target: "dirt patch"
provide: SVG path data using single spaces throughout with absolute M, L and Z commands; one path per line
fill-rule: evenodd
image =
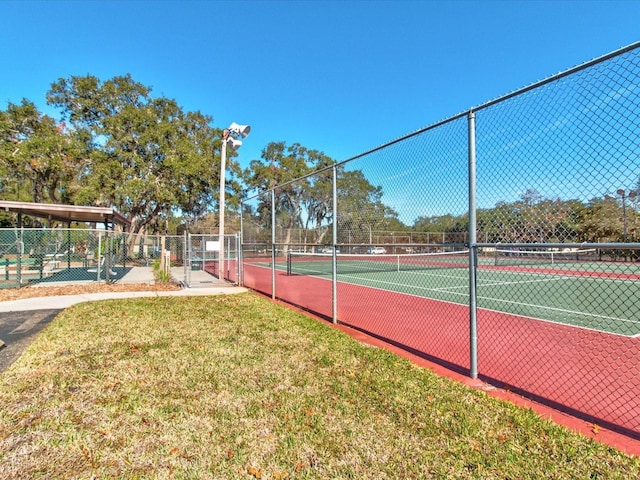
M 46 286 L 48 287 L 34 286 L 29 286 L 18 289 L 0 289 L 0 302 L 29 298 L 80 294 L 84 294 L 108 292 L 160 291 L 169 291 L 180 290 L 181 287 L 173 283 L 157 283 L 153 284 L 141 283 L 133 284 L 96 284 L 74 285 Z

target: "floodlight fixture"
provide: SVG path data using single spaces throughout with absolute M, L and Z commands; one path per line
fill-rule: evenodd
M 229 147 L 233 150 L 238 150 L 241 145 L 242 145 L 242 141 L 229 136 L 226 142 Z
M 235 122 L 232 122 L 228 129 L 231 134 L 245 138 L 247 137 L 251 129 L 252 128 L 248 125 L 240 125 Z

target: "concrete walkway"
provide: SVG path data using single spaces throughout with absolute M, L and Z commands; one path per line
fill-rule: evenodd
M 0 302 L 0 313 L 42 310 L 60 310 L 82 302 L 115 299 L 171 296 L 175 297 L 232 294 L 246 292 L 246 288 L 234 286 L 218 279 L 204 272 L 194 271 L 191 276 L 202 275 L 207 276 L 208 282 L 206 287 L 192 288 L 184 288 L 180 290 L 170 291 L 109 292 L 85 294 L 54 296 L 47 296 Z M 152 284 L 154 280 L 152 268 L 142 267 L 135 267 L 117 283 L 119 284 L 147 283 Z M 172 276 L 176 279 L 181 279 L 183 275 L 183 267 L 175 267 L 172 271 Z
M 30 298 L 10 301 L 0 302 L 0 313 L 7 312 L 18 312 L 40 310 L 60 310 L 82 302 L 115 299 L 170 296 L 175 297 L 200 296 L 241 293 L 248 290 L 242 287 L 223 286 L 221 287 L 214 287 L 191 289 L 186 288 L 181 290 L 171 291 L 110 292 L 85 294 Z

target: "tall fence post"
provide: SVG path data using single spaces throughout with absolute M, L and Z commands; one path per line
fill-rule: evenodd
M 24 253 L 24 232 L 22 224 L 22 215 L 20 212 L 17 219 L 17 237 L 16 241 L 17 245 L 16 272 L 17 284 L 17 288 L 22 288 L 22 261 Z
M 98 231 L 98 246 L 97 257 L 97 267 L 96 282 L 100 282 L 101 269 L 102 265 L 101 266 L 102 260 L 102 231 Z
M 22 284 L 22 261 L 24 253 L 24 232 L 21 226 L 17 230 L 17 238 L 16 243 L 17 248 L 16 267 L 16 274 L 17 288 L 21 288 Z
M 468 168 L 469 202 L 469 308 L 470 334 L 470 374 L 471 378 L 476 379 L 478 375 L 477 354 L 477 270 L 477 244 L 476 233 L 477 229 L 476 210 L 476 149 L 475 126 L 475 111 L 470 111 L 468 115 Z
M 275 198 L 275 187 L 271 191 L 272 216 L 271 245 L 271 263 L 272 285 L 272 299 L 276 299 L 276 264 L 275 266 L 276 258 L 276 221 Z
M 238 286 L 244 286 L 244 262 L 243 258 L 244 254 L 243 250 L 244 228 L 244 219 L 243 221 L 244 214 L 244 204 L 242 201 L 240 204 L 240 230 L 238 240 Z
M 232 258 L 230 254 L 231 250 L 231 236 L 229 235 L 225 235 L 227 244 L 225 250 L 227 259 L 225 271 L 225 279 L 229 280 L 231 275 L 230 263 Z
M 240 269 L 241 267 L 241 251 L 240 242 L 241 234 L 237 232 L 234 237 L 235 246 L 236 252 L 235 259 L 236 257 L 236 264 L 235 273 L 236 283 L 238 286 L 241 285 Z M 241 223 L 242 226 L 242 220 Z
M 337 322 L 337 226 L 338 222 L 337 185 L 337 168 L 335 164 L 332 169 L 332 202 L 333 214 L 332 237 L 332 243 L 333 247 L 332 252 L 332 321 L 335 325 Z
M 160 241 L 161 241 L 160 258 L 160 270 L 161 272 L 165 272 L 166 268 L 166 258 L 165 253 L 166 241 L 166 237 L 162 234 Z
M 191 260 L 189 254 L 187 243 L 187 232 L 186 229 L 183 233 L 183 280 L 188 287 L 188 280 L 187 276 L 189 271 L 187 270 L 191 268 Z

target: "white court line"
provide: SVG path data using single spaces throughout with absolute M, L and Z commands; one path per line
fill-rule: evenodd
M 478 286 L 523 285 L 530 283 L 535 283 L 554 282 L 560 280 L 593 281 L 604 281 L 618 283 L 638 282 L 636 279 L 615 278 L 601 277 L 593 277 L 577 275 L 568 275 L 564 273 L 538 272 L 522 272 L 500 271 L 487 270 L 479 269 L 479 272 L 486 273 L 497 273 L 498 275 L 513 276 L 519 276 L 524 275 L 528 277 L 545 277 L 538 280 L 512 281 L 505 281 L 493 283 L 479 283 Z M 402 273 L 409 273 L 417 275 L 424 275 L 435 278 L 438 277 L 445 278 L 468 279 L 468 274 L 463 276 L 437 275 L 431 272 L 421 271 L 408 271 Z M 467 288 L 468 285 L 457 287 L 450 288 Z
M 451 291 L 447 291 L 447 288 L 456 288 L 454 289 L 462 288 L 457 286 L 453 287 L 447 287 L 444 289 L 435 288 L 427 287 L 416 285 L 408 285 L 404 283 L 392 282 L 380 280 L 371 279 L 350 275 L 344 274 L 340 274 L 340 278 L 350 278 L 355 279 L 361 282 L 365 280 L 372 283 L 393 286 L 399 288 L 407 288 L 414 289 L 427 292 L 431 291 L 436 292 L 450 293 L 450 294 L 459 296 L 464 295 L 469 296 L 466 294 L 462 294 L 457 292 Z M 446 277 L 449 278 L 460 278 L 458 277 Z M 360 284 L 358 285 L 364 286 L 368 286 Z
M 618 283 L 638 282 L 637 278 L 617 278 L 583 275 L 581 271 L 576 271 L 576 274 L 570 274 L 561 271 L 553 272 L 539 271 L 535 272 L 517 271 L 507 271 L 501 270 L 485 269 L 479 265 L 478 272 L 484 275 L 494 274 L 493 275 L 511 276 L 544 277 L 550 281 L 553 281 L 558 278 L 567 279 L 572 279 L 586 281 L 602 281 Z M 428 271 L 406 271 L 402 273 L 409 273 L 417 275 L 438 276 Z M 600 272 L 603 274 L 609 274 L 616 275 L 620 272 Z M 468 273 L 462 277 L 455 277 L 451 276 L 450 278 L 468 278 Z M 588 273 L 586 270 L 584 273 Z
M 495 301 L 520 306 L 530 307 L 573 315 L 583 315 L 598 319 L 617 321 L 624 323 L 629 323 L 634 325 L 640 323 L 638 320 L 620 318 L 586 312 L 563 309 L 541 305 L 530 304 L 488 297 L 478 296 L 478 299 Z M 533 283 L 542 283 L 565 280 L 571 280 L 577 277 L 569 276 L 560 276 L 554 275 L 554 278 L 548 278 L 536 280 L 522 281 L 515 282 L 513 281 L 508 282 L 478 283 L 478 288 L 489 286 L 516 285 L 521 285 Z M 445 293 L 454 293 L 447 288 L 468 288 L 468 285 L 458 287 L 453 287 L 430 289 L 432 291 L 437 291 Z M 640 333 L 633 336 L 631 337 L 640 337 Z
M 494 309 L 479 307 L 478 308 L 484 311 L 510 315 L 541 322 L 584 330 L 627 338 L 640 338 L 640 333 L 635 335 L 629 335 L 608 330 L 603 330 L 593 327 L 582 325 L 578 325 L 570 323 L 566 323 L 561 321 L 541 318 L 520 314 L 515 314 Z
M 639 323 L 637 320 L 606 316 L 592 313 L 558 308 L 500 299 L 488 297 L 478 296 L 478 299 L 513 305 L 540 309 L 544 311 L 552 311 L 557 313 L 590 317 L 595 319 L 599 319 L 613 321 L 635 325 Z M 445 293 L 453 295 L 463 296 L 467 296 L 469 293 L 459 293 L 451 290 L 453 289 L 468 288 L 468 285 L 437 288 L 430 288 L 418 286 L 410 286 L 401 283 L 367 279 L 367 281 L 378 284 L 409 288 L 415 288 L 420 291 Z M 570 279 L 574 277 L 568 276 L 551 279 L 543 279 L 532 281 L 534 282 L 543 282 Z M 544 319 L 540 319 L 536 317 L 530 317 L 538 320 L 547 321 L 564 325 L 573 325 L 559 321 Z M 533 282 L 503 282 L 502 284 L 525 284 Z M 362 281 L 362 277 L 357 277 L 346 275 L 340 275 L 346 278 L 353 278 Z M 606 330 L 600 330 L 588 327 L 578 327 L 611 333 Z M 514 313 L 506 312 L 500 312 L 514 315 L 523 316 Z M 462 278 L 460 277 L 443 276 L 447 278 Z M 632 337 L 640 337 L 640 333 Z M 487 284 L 483 284 L 478 287 L 487 286 Z M 628 334 L 623 336 L 630 337 Z
M 577 315 L 588 316 L 597 319 L 617 321 L 634 325 L 640 323 L 640 321 L 606 316 L 586 312 L 576 311 L 545 306 L 479 296 L 478 299 L 544 310 L 573 315 Z M 382 285 L 387 285 L 399 288 L 407 288 L 414 289 L 418 291 L 445 293 L 458 296 L 468 296 L 468 292 L 464 293 L 455 292 L 454 290 L 464 288 L 468 288 L 468 285 L 444 287 L 440 288 L 432 288 L 415 285 L 408 285 L 404 283 L 392 282 L 345 274 L 338 274 L 342 278 L 347 279 L 351 278 L 361 282 L 365 280 L 370 283 Z M 539 283 L 571 279 L 577 278 L 572 276 L 564 276 L 552 275 L 556 278 L 546 278 L 537 280 L 514 282 L 501 282 L 490 284 L 479 284 L 478 287 L 487 286 L 516 284 Z M 537 320 L 607 333 L 614 333 L 607 330 L 601 330 L 590 327 L 581 326 L 554 320 L 545 319 L 491 309 L 479 307 L 484 310 L 491 310 L 502 313 L 530 318 Z M 457 279 L 468 278 L 468 276 L 456 276 L 439 274 L 435 275 L 424 271 L 420 272 L 408 271 L 410 272 L 399 272 L 404 274 L 409 273 L 444 278 Z M 615 333 L 628 338 L 640 337 L 640 333 L 633 336 Z M 508 272 L 509 275 L 513 273 L 532 275 L 525 272 Z M 366 285 L 359 285 L 372 288 L 382 288 Z M 372 272 L 362 272 L 360 273 L 367 274 Z M 445 300 L 433 299 L 439 301 L 447 301 Z M 547 277 L 550 275 L 539 274 Z M 464 302 L 458 305 L 466 305 Z M 397 292 L 405 294 L 404 292 Z
M 484 283 L 478 284 L 478 287 L 491 286 L 514 285 L 520 285 L 536 283 L 547 283 L 563 280 L 568 280 L 574 278 L 570 276 L 565 276 L 563 277 L 557 277 L 550 279 L 545 279 L 522 281 L 508 281 L 489 283 Z
M 522 285 L 534 283 L 544 283 L 563 280 L 567 279 L 571 279 L 573 277 L 559 277 L 552 279 L 546 279 L 523 281 L 518 281 L 486 283 L 478 283 L 478 287 L 492 286 L 513 285 Z M 442 288 L 438 288 L 432 290 L 436 291 L 445 291 L 445 292 L 449 289 L 455 289 L 468 288 L 468 285 L 463 285 L 457 286 Z M 446 277 L 449 278 L 461 278 L 459 277 Z
M 480 296 L 477 299 L 500 302 L 514 305 L 553 311 L 566 314 L 589 316 L 598 319 L 618 321 L 635 324 L 639 321 L 606 316 L 586 312 L 576 311 L 526 303 Z M 467 295 L 447 290 L 447 288 L 464 288 L 462 287 L 430 288 L 418 286 L 410 286 L 401 283 L 378 280 L 373 280 L 367 279 L 374 284 L 388 285 L 398 287 L 413 288 L 427 292 L 431 291 L 436 292 L 447 293 L 460 296 Z M 355 277 L 347 275 L 341 275 L 346 278 L 353 278 L 362 281 L 362 277 Z M 522 316 L 524 315 L 507 312 L 500 312 L 513 315 Z M 551 322 L 567 325 L 566 323 L 553 321 Z M 548 319 L 537 319 L 546 321 Z M 468 286 L 463 287 L 468 289 Z
M 569 280 L 576 277 L 570 276 L 562 276 L 554 275 L 553 278 L 542 278 L 534 280 L 518 281 L 505 281 L 490 283 L 479 283 L 477 287 L 486 286 L 517 285 L 523 285 L 533 283 L 538 283 L 553 282 L 561 280 Z M 394 273 L 398 273 L 420 275 L 432 278 L 443 278 L 459 280 L 468 280 L 468 274 L 464 275 L 453 275 L 421 271 L 403 271 L 401 272 L 391 272 Z M 453 290 L 458 289 L 468 288 L 468 284 L 463 285 L 445 287 L 439 288 L 426 288 L 427 291 L 435 291 L 456 294 Z M 404 286 L 408 285 L 401 283 L 386 282 L 375 280 L 371 280 L 380 283 L 387 283 L 391 285 Z M 339 274 L 342 276 L 349 277 L 345 274 Z M 362 272 L 360 273 L 367 274 L 371 272 Z M 354 278 L 362 278 L 360 277 L 351 277 Z
M 487 297 L 478 296 L 479 299 L 494 301 L 500 303 L 504 303 L 521 306 L 530 307 L 562 313 L 579 315 L 590 316 L 594 318 L 610 320 L 636 324 L 640 323 L 636 320 L 625 319 L 616 317 L 612 317 L 599 314 L 595 314 L 587 312 L 569 310 L 546 306 L 525 303 Z

